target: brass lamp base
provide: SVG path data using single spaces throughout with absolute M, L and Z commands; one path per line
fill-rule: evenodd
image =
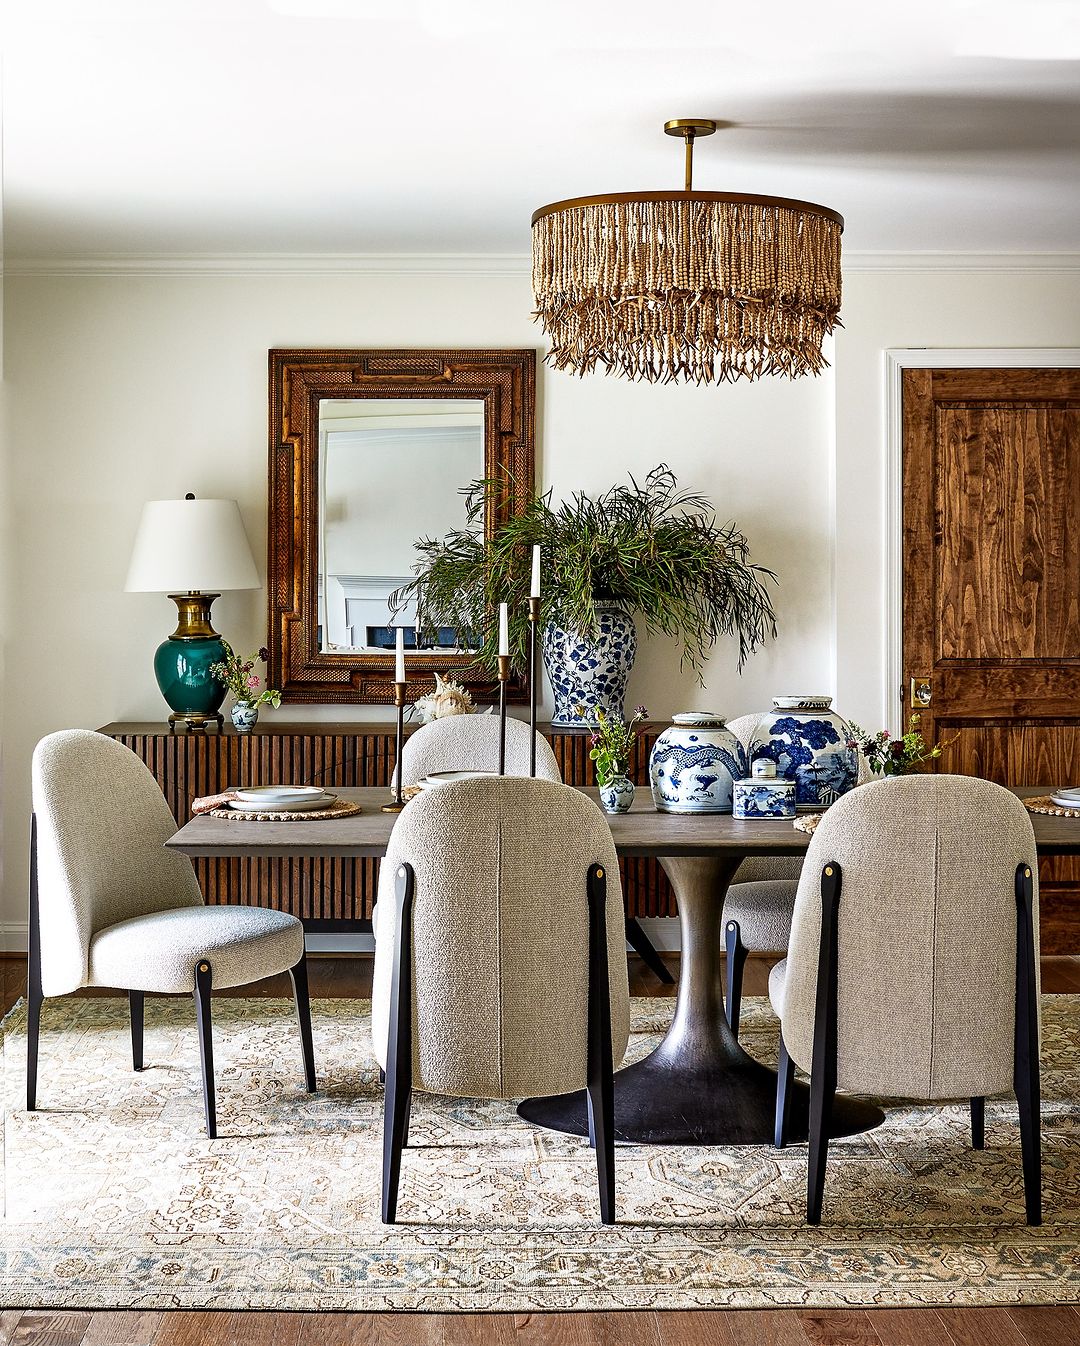
M 171 732 L 179 724 L 184 724 L 190 731 L 197 732 L 205 731 L 210 725 L 215 725 L 219 730 L 223 728 L 224 720 L 222 714 L 218 712 L 181 711 L 171 713 L 168 718 Z

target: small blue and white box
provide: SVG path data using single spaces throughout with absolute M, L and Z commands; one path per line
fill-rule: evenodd
M 761 819 L 794 819 L 796 815 L 796 796 L 795 781 L 777 777 L 775 763 L 768 759 L 758 758 L 752 764 L 752 776 L 735 781 L 733 787 L 733 818 L 746 820 Z

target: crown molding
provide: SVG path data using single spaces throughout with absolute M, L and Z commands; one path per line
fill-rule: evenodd
M 4 268 L 6 274 L 44 276 L 144 276 L 157 277 L 269 275 L 280 276 L 328 276 L 368 275 L 398 277 L 443 275 L 448 276 L 520 277 L 529 275 L 532 263 L 528 254 L 422 253 L 321 253 L 244 253 L 138 254 L 104 253 L 73 257 L 5 257 Z
M 65 258 L 43 256 L 5 257 L 5 274 L 59 277 L 86 277 L 321 276 L 332 277 L 369 275 L 396 278 L 432 276 L 526 277 L 532 266 L 528 253 L 477 254 L 473 253 L 269 253 L 175 254 L 105 253 Z M 1080 271 L 1080 252 L 884 252 L 847 250 L 843 259 L 844 272 L 849 274 L 980 273 L 1055 273 Z

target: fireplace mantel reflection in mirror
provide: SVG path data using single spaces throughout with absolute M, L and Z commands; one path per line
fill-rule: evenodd
M 319 634 L 320 652 L 383 652 L 393 648 L 396 624 L 404 627 L 406 649 L 417 650 L 416 609 L 406 608 L 394 615 L 389 596 L 414 576 L 417 539 L 437 538 L 466 525 L 465 489 L 485 474 L 484 403 L 478 399 L 322 399 L 319 404 L 320 595 Z M 455 631 L 444 627 L 420 644 L 419 650 L 448 652 L 462 649 Z

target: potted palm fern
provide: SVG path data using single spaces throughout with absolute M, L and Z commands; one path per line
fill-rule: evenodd
M 414 579 L 390 596 L 394 612 L 415 605 L 420 632 L 430 638 L 439 627 L 456 629 L 462 647 L 475 651 L 472 665 L 493 672 L 497 666 L 497 634 L 492 617 L 501 601 L 511 604 L 511 662 L 519 672 L 526 667 L 528 635 L 527 609 L 531 548 L 539 543 L 543 556 L 542 612 L 544 661 L 555 699 L 554 723 L 563 726 L 592 725 L 597 707 L 618 718 L 623 715 L 627 679 L 637 651 L 635 617 L 647 634 L 671 638 L 700 681 L 705 655 L 722 636 L 738 637 L 740 666 L 777 628 L 768 585 L 777 578 L 769 569 L 750 562 L 748 540 L 734 522 L 720 524 L 706 496 L 679 488 L 674 471 L 661 463 L 639 483 L 634 477 L 591 498 L 580 492 L 555 505 L 551 494 L 517 496 L 512 482 L 479 479 L 466 488 L 467 525 L 439 539 L 420 538 Z M 504 522 L 492 538 L 484 538 L 485 507 L 497 493 L 511 498 Z

